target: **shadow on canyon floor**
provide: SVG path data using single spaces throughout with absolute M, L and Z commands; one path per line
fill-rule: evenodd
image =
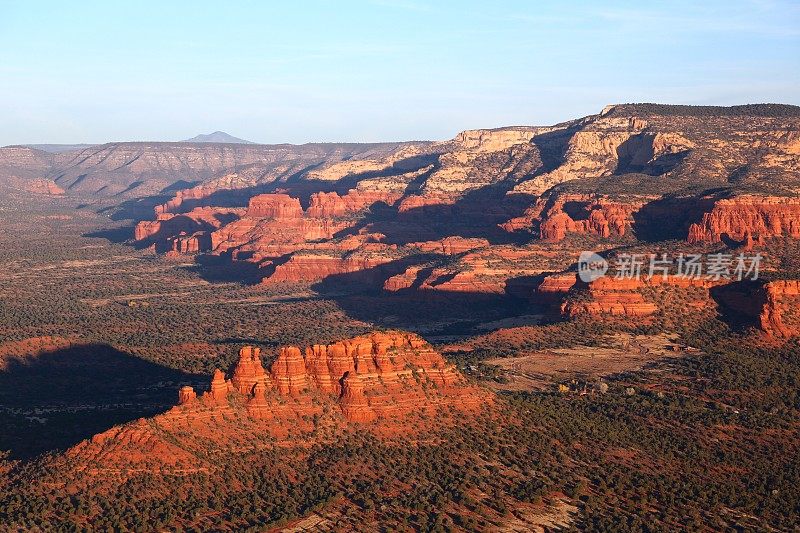
M 188 374 L 143 360 L 109 346 L 92 344 L 81 345 L 20 357 L 8 357 L 0 371 L 0 450 L 9 450 L 12 458 L 28 458 L 45 452 L 63 450 L 85 439 L 119 424 L 165 411 L 176 403 L 178 389 L 183 383 L 200 385 L 207 382 L 207 377 Z
M 244 285 L 257 285 L 263 278 L 265 273 L 256 263 L 240 260 L 232 261 L 230 252 L 219 255 L 201 254 L 194 257 L 195 264 L 186 268 L 190 271 L 195 273 L 208 283 L 238 283 Z
M 112 243 L 125 243 L 132 240 L 134 237 L 134 227 L 126 225 L 112 228 L 104 229 L 82 234 L 81 237 L 94 238 L 100 238 L 105 239 Z
M 719 316 L 734 332 L 743 332 L 747 330 L 760 328 L 760 314 L 766 301 L 766 294 L 762 288 L 763 282 L 748 280 L 744 280 L 710 288 L 708 293 L 718 306 Z
M 464 335 L 474 333 L 480 324 L 532 313 L 539 313 L 544 309 L 526 297 L 528 293 L 520 288 L 526 283 L 510 283 L 511 290 L 501 293 L 487 293 L 462 291 L 418 289 L 429 269 L 424 266 L 410 287 L 394 291 L 383 289 L 386 280 L 414 265 L 421 266 L 441 257 L 434 254 L 426 254 L 401 259 L 393 262 L 357 272 L 332 275 L 313 285 L 312 289 L 325 298 L 334 300 L 349 317 L 383 327 L 410 330 L 425 336 L 436 335 Z
M 634 222 L 633 229 L 635 236 L 641 241 L 653 243 L 668 240 L 686 240 L 691 224 L 701 222 L 704 213 L 710 211 L 716 200 L 709 198 L 679 197 L 666 197 L 646 204 L 633 215 Z
M 530 234 L 508 232 L 498 226 L 512 218 L 521 216 L 533 201 L 533 196 L 525 194 L 507 194 L 509 187 L 508 183 L 495 186 L 488 186 L 469 192 L 452 204 L 437 204 L 414 207 L 401 212 L 397 206 L 390 206 L 381 202 L 372 205 L 367 215 L 358 224 L 339 233 L 337 237 L 357 234 L 364 230 L 385 235 L 382 243 L 404 245 L 414 242 L 440 240 L 448 237 L 481 238 L 486 239 L 491 244 L 520 244 L 531 240 Z

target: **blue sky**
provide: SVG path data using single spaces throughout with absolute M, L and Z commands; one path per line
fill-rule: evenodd
M 57 2 L 0 0 L 0 144 L 98 142 L 117 140 L 177 140 L 219 129 L 258 142 L 365 141 L 449 138 L 462 129 L 520 124 L 548 124 L 597 112 L 607 103 L 638 101 L 724 105 L 759 102 L 800 103 L 800 1 L 546 2 L 514 2 L 401 0 L 257 2 L 151 1 Z

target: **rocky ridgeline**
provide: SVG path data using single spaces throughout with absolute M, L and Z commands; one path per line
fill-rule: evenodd
M 214 372 L 208 390 L 199 394 L 191 387 L 180 388 L 178 405 L 164 414 L 111 429 L 77 445 L 68 454 L 99 470 L 150 464 L 157 465 L 185 463 L 195 470 L 214 467 L 197 458 L 199 450 L 226 449 L 280 443 L 288 446 L 318 441 L 349 426 L 385 436 L 407 435 L 436 428 L 439 424 L 455 424 L 459 416 L 476 412 L 493 403 L 493 395 L 488 391 L 468 383 L 462 375 L 426 342 L 412 333 L 375 333 L 326 345 L 283 348 L 268 369 L 264 367 L 261 351 L 253 346 L 241 349 L 238 361 L 229 376 L 219 369 Z
M 721 242 L 724 237 L 739 241 L 787 236 L 800 239 L 800 198 L 742 196 L 737 198 L 721 200 L 715 203 L 711 211 L 703 215 L 702 221 L 691 225 L 689 229 L 688 242 L 693 243 L 701 242 L 710 243 Z
M 613 316 L 633 318 L 641 318 L 656 314 L 661 310 L 656 302 L 647 298 L 645 289 L 657 287 L 681 289 L 698 288 L 709 290 L 716 288 L 734 287 L 729 280 L 686 277 L 673 275 L 648 277 L 637 279 L 603 277 L 589 283 L 582 283 L 574 272 L 547 275 L 536 288 L 536 300 L 551 304 L 563 317 L 570 318 L 581 316 Z M 800 314 L 796 310 L 800 309 L 800 280 L 777 280 L 765 282 L 746 284 L 718 295 L 719 302 L 706 293 L 690 305 L 704 307 L 715 307 L 721 304 L 732 308 L 746 322 L 748 318 L 768 336 L 779 339 L 800 336 Z
M 318 392 L 336 402 L 348 422 L 369 422 L 401 418 L 409 413 L 432 411 L 450 405 L 469 410 L 486 402 L 480 391 L 468 385 L 453 365 L 449 364 L 426 342 L 416 335 L 401 333 L 375 333 L 369 336 L 355 338 L 328 345 L 313 345 L 302 350 L 297 347 L 283 347 L 268 371 L 263 368 L 260 349 L 247 346 L 240 351 L 239 360 L 228 380 L 221 370 L 215 371 L 209 390 L 198 397 L 190 387 L 181 388 L 178 402 L 188 410 L 227 405 L 230 397 L 246 403 L 248 411 L 255 418 L 278 419 L 287 418 L 286 410 L 292 411 L 288 418 L 295 418 L 297 408 L 316 410 L 303 400 Z M 281 399 L 294 398 L 294 404 Z
M 409 143 L 313 143 L 302 145 L 273 145 L 181 142 L 123 142 L 77 148 L 53 154 L 29 147 L 0 147 L 0 187 L 10 180 L 45 178 L 53 181 L 68 194 L 96 200 L 102 198 L 140 198 L 148 196 L 159 196 L 181 184 L 199 184 L 178 191 L 172 200 L 159 207 L 160 212 L 181 212 L 181 206 L 190 205 L 186 211 L 198 206 L 198 200 L 236 189 L 243 189 L 263 183 L 284 181 L 311 168 L 364 157 L 382 157 L 397 151 Z M 414 145 L 424 146 L 429 143 L 410 143 Z
M 769 282 L 763 287 L 764 295 L 764 303 L 759 318 L 761 327 L 768 335 L 785 338 L 800 336 L 800 320 L 798 320 L 797 312 L 800 307 L 800 281 L 794 280 L 780 280 Z
M 766 248 L 774 238 L 800 238 L 800 119 L 794 107 L 757 106 L 717 109 L 648 105 L 609 106 L 600 114 L 549 127 L 518 127 L 466 131 L 447 142 L 404 145 L 392 152 L 324 164 L 296 178 L 281 191 L 250 195 L 247 208 L 216 208 L 211 200 L 215 193 L 203 185 L 178 193 L 174 201 L 156 209 L 156 220 L 141 222 L 135 237 L 172 253 L 209 252 L 256 264 L 264 283 L 317 281 L 337 274 L 393 292 L 415 290 L 510 294 L 536 288 L 524 279 L 567 270 L 582 249 L 602 249 L 622 243 L 683 241 L 696 247 L 723 245 L 745 249 Z M 565 314 L 616 313 L 642 317 L 656 311 L 634 291 L 599 285 L 589 288 L 591 303 L 574 304 Z M 240 190 L 240 177 L 229 176 L 214 185 Z M 199 208 L 190 198 L 206 198 L 210 203 Z
M 490 226 L 509 217 L 505 208 L 480 202 L 454 209 L 453 204 L 470 191 L 503 179 L 510 171 L 521 176 L 538 164 L 538 159 L 528 161 L 535 150 L 529 141 L 539 130 L 530 128 L 512 128 L 499 130 L 478 130 L 462 134 L 454 140 L 427 147 L 405 146 L 394 155 L 374 161 L 354 160 L 332 164 L 309 172 L 306 179 L 327 182 L 346 179 L 361 170 L 367 176 L 346 192 L 315 192 L 309 195 L 308 207 L 303 209 L 298 196 L 292 193 L 269 193 L 252 196 L 245 211 L 231 222 L 219 224 L 214 205 L 185 209 L 221 191 L 217 186 L 240 187 L 233 175 L 213 187 L 202 185 L 178 193 L 174 199 L 156 208 L 156 220 L 139 222 L 135 232 L 136 241 L 155 245 L 156 251 L 230 253 L 232 258 L 257 263 L 264 274 L 265 282 L 296 281 L 315 281 L 330 275 L 368 270 L 396 259 L 397 246 L 387 240 L 378 224 L 365 224 L 364 217 L 375 205 L 391 208 L 402 221 L 392 227 L 394 241 L 424 242 L 434 234 L 428 219 L 443 214 L 451 218 L 486 218 L 483 224 Z M 511 170 L 498 167 L 499 160 L 518 161 Z M 437 246 L 447 253 L 453 247 Z

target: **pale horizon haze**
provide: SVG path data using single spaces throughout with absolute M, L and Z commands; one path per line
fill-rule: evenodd
M 758 103 L 800 104 L 800 2 L 760 0 L 689 2 L 493 2 L 404 0 L 273 2 L 65 2 L 0 0 L 0 144 L 99 143 L 114 141 L 175 141 L 218 130 L 260 143 L 353 142 L 448 139 L 463 129 L 523 125 L 546 125 L 598 112 L 605 104 L 634 102 L 711 105 Z

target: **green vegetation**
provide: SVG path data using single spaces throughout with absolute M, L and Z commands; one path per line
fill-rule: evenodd
M 576 512 L 563 518 L 566 529 L 601 531 L 792 530 L 800 519 L 800 343 L 770 344 L 748 331 L 734 333 L 712 310 L 701 307 L 686 321 L 686 307 L 707 298 L 704 289 L 642 288 L 645 299 L 657 302 L 662 312 L 646 320 L 580 321 L 525 327 L 523 337 L 486 337 L 449 356 L 465 368 L 476 365 L 479 374 L 502 380 L 482 363 L 488 358 L 559 347 L 601 345 L 608 334 L 677 332 L 682 345 L 697 348 L 638 371 L 610 377 L 606 394 L 504 393 L 493 409 L 471 419 L 461 417 L 457 427 L 433 424 L 413 440 L 380 438 L 358 428 L 309 447 L 281 447 L 265 437 L 233 450 L 202 449 L 202 460 L 215 466 L 206 472 L 181 472 L 181 465 L 144 471 L 97 472 L 65 455 L 47 455 L 22 463 L 0 455 L 0 529 L 63 531 L 237 530 L 258 531 L 317 513 L 328 531 L 412 530 L 427 531 L 488 530 L 567 506 Z M 493 320 L 508 312 L 506 300 L 469 301 L 451 295 L 401 299 L 364 293 L 330 299 L 314 295 L 303 286 L 284 286 L 267 290 L 232 284 L 206 284 L 183 265 L 87 237 L 97 220 L 45 218 L 21 222 L 11 217 L 1 239 L 0 321 L 4 343 L 45 335 L 80 336 L 80 342 L 112 345 L 120 351 L 92 352 L 97 374 L 76 373 L 65 358 L 38 374 L 16 367 L 5 375 L 3 408 L 20 408 L 9 400 L 61 398 L 61 409 L 72 399 L 121 391 L 101 398 L 119 408 L 134 395 L 140 404 L 148 386 L 162 389 L 142 415 L 155 412 L 174 397 L 177 383 L 231 362 L 239 345 L 253 342 L 272 350 L 277 344 L 319 342 L 355 335 L 373 327 L 352 317 L 372 315 L 384 326 L 427 325 L 437 333 L 467 332 L 478 321 Z M 86 421 L 65 411 L 46 415 L 57 432 Z M 95 408 L 99 427 L 132 419 L 131 413 Z M 4 413 L 3 431 L 30 432 L 35 423 Z M 789 247 L 779 261 L 794 268 L 797 262 Z M 55 379 L 63 374 L 78 378 L 76 386 Z M 34 386 L 37 375 L 50 383 L 47 390 Z M 173 446 L 189 435 L 178 432 L 168 440 Z M 56 230 L 67 242 L 52 247 Z M 94 388 L 111 374 L 105 389 Z M 147 363 L 141 369 L 126 359 Z M 6 436 L 9 447 L 20 444 Z
M 653 115 L 695 117 L 800 117 L 800 106 L 781 104 L 752 104 L 732 106 L 699 106 L 644 103 L 616 105 L 609 115 L 616 116 L 630 116 Z

